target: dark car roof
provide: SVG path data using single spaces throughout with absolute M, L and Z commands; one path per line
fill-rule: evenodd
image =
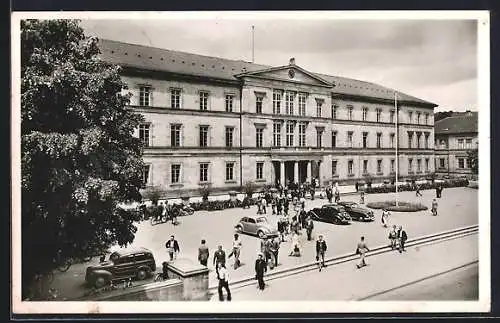
M 152 253 L 150 250 L 142 247 L 138 247 L 136 248 L 129 248 L 121 250 L 116 250 L 118 251 L 113 252 L 113 254 L 118 254 L 120 257 L 138 253 Z
M 357 204 L 357 202 L 349 201 L 341 201 L 337 203 L 340 205 L 348 205 Z
M 326 208 L 344 209 L 343 208 L 343 206 L 342 205 L 334 204 L 326 204 L 321 207 Z

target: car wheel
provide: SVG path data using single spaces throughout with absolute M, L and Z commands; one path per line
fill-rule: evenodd
M 240 233 L 244 230 L 243 229 L 241 225 L 237 225 L 236 228 L 235 228 L 238 233 Z
M 94 283 L 94 286 L 97 288 L 101 288 L 101 287 L 105 286 L 106 282 L 105 278 L 103 277 L 97 277 Z
M 140 269 L 139 271 L 138 269 L 136 276 L 138 280 L 143 280 L 147 277 L 147 273 L 144 269 Z
M 260 229 L 257 233 L 258 237 L 262 239 L 263 238 L 266 236 L 264 232 L 261 230 Z

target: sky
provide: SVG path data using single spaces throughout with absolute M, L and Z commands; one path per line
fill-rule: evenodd
M 266 19 L 198 18 L 189 17 L 185 19 L 82 20 L 81 24 L 87 35 L 143 45 L 231 59 L 252 61 L 252 26 L 255 26 L 254 37 L 254 63 L 275 66 L 286 65 L 291 57 L 295 58 L 296 64 L 305 69 L 314 72 L 357 79 L 377 83 L 437 104 L 435 111 L 452 110 L 456 111 L 477 110 L 477 26 L 475 20 L 365 20 L 293 18 Z

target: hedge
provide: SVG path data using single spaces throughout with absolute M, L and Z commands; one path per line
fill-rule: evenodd
M 429 183 L 419 184 L 421 190 L 435 189 L 440 184 L 443 188 L 460 187 L 464 187 L 468 186 L 469 182 L 467 179 L 453 179 L 451 180 L 447 180 L 441 183 Z M 385 185 L 385 186 L 366 188 L 365 192 L 369 194 L 380 193 L 388 193 L 395 192 L 395 185 Z M 398 186 L 398 192 L 407 191 L 414 191 L 415 189 L 413 185 L 409 184 L 402 184 Z
M 421 203 L 415 203 L 400 201 L 396 207 L 396 201 L 392 201 L 370 202 L 365 205 L 369 208 L 376 209 L 380 209 L 384 208 L 390 211 L 405 212 L 416 212 L 426 210 L 429 208 Z

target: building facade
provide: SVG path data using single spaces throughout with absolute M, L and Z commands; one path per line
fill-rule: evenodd
M 109 41 L 101 40 L 101 58 L 122 66 L 122 77 L 129 87 L 123 91 L 132 93 L 130 107 L 145 116 L 145 121 L 136 132 L 144 144 L 144 180 L 147 185 L 156 185 L 164 187 L 170 197 L 196 193 L 202 184 L 210 184 L 215 191 L 237 190 L 249 180 L 261 186 L 292 182 L 303 183 L 316 177 L 322 186 L 333 182 L 350 183 L 370 178 L 375 182 L 393 178 L 396 167 L 395 153 L 397 144 L 399 148 L 399 172 L 401 177 L 423 176 L 434 171 L 434 132 L 433 111 L 435 104 L 398 92 L 396 114 L 395 91 L 372 83 L 309 72 L 297 65 L 292 58 L 287 65 L 274 67 Z M 398 117 L 398 132 L 395 126 Z
M 452 116 L 440 120 L 435 123 L 435 164 L 436 174 L 443 176 L 457 177 L 462 176 L 468 177 L 472 175 L 472 170 L 468 160 L 468 151 L 478 149 L 478 116 L 477 112 L 472 112 L 468 111 L 464 113 L 456 113 Z

